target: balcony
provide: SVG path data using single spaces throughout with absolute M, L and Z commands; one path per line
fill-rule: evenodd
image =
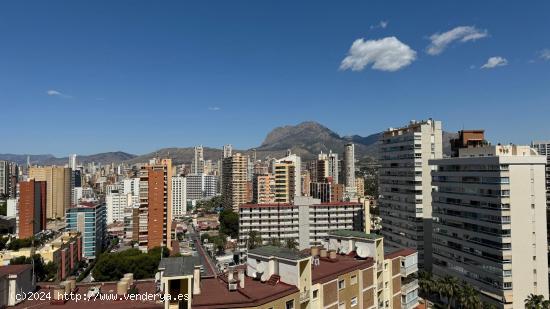
M 403 281 L 403 285 L 401 287 L 401 291 L 402 295 L 406 295 L 416 290 L 418 290 L 419 286 L 418 283 L 418 279 L 415 279 L 411 280 Z
M 416 264 L 411 265 L 407 267 L 401 267 L 401 276 L 406 277 L 412 274 L 417 272 L 418 270 L 418 264 L 414 263 Z

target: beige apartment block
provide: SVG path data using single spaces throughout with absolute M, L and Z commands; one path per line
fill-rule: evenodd
M 31 167 L 29 170 L 29 178 L 34 179 L 37 181 L 46 181 L 46 190 L 47 194 L 46 205 L 46 215 L 47 219 L 65 218 L 65 210 L 71 207 L 71 168 L 51 166 L 46 167 Z

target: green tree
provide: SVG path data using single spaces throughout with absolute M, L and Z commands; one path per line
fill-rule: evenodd
M 163 257 L 167 257 L 170 253 L 167 248 L 155 247 L 157 248 L 150 249 L 147 253 L 143 253 L 139 250 L 134 248 L 115 253 L 103 253 L 98 259 L 92 271 L 93 277 L 98 281 L 115 281 L 121 279 L 125 273 L 133 273 L 135 278 L 135 279 L 152 278 L 158 270 L 158 265 L 161 258 L 161 250 Z
M 463 282 L 457 298 L 458 298 L 458 301 L 462 308 L 475 309 L 482 309 L 482 303 L 479 296 L 479 292 L 469 284 L 465 282 Z
M 238 214 L 234 212 L 232 208 L 226 208 L 220 212 L 219 218 L 220 226 L 220 233 L 228 235 L 232 238 L 237 238 L 239 230 L 239 218 Z
M 441 279 L 437 281 L 437 285 L 438 291 L 440 296 L 447 298 L 447 308 L 451 308 L 452 305 L 457 296 L 459 295 L 461 288 L 459 281 L 454 277 L 446 276 Z
M 285 247 L 289 249 L 297 249 L 298 247 L 298 242 L 293 238 L 287 238 L 285 242 Z
M 432 276 L 433 275 L 429 272 L 423 271 L 419 271 L 418 273 L 419 281 L 420 293 L 423 297 L 427 298 L 437 290 L 436 285 L 436 283 Z
M 18 257 L 10 260 L 10 264 L 14 265 L 27 264 L 32 264 L 34 260 L 34 269 L 36 280 L 41 282 L 48 281 L 57 280 L 57 265 L 51 262 L 45 264 L 43 259 L 40 254 L 34 254 L 31 258 L 23 256 Z
M 548 308 L 548 304 L 544 299 L 544 295 L 539 295 L 531 294 L 524 300 L 525 304 L 525 308 L 528 309 L 543 309 Z
M 253 249 L 258 247 L 262 245 L 263 243 L 261 236 L 258 231 L 252 230 L 248 233 L 248 247 L 249 249 Z

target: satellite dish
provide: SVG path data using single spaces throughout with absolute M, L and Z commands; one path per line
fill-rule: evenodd
M 265 269 L 265 267 L 263 263 L 261 263 L 256 266 L 256 271 L 259 273 L 263 273 Z
M 348 250 L 349 249 L 347 245 L 343 244 L 345 245 L 341 245 L 339 249 L 341 250 L 339 250 L 341 254 L 347 254 L 349 253 Z
M 370 250 L 366 245 L 362 244 L 357 244 L 356 253 L 359 257 L 364 258 L 368 257 L 370 253 Z

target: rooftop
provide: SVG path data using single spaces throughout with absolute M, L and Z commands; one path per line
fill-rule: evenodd
M 28 269 L 30 269 L 33 267 L 29 264 L 21 264 L 19 265 L 14 265 L 0 266 L 0 277 L 2 277 L 6 275 L 10 275 L 19 274 L 23 272 Z
M 313 266 L 312 271 L 312 284 L 325 283 L 331 281 L 335 279 L 340 275 L 356 270 L 361 269 L 365 269 L 373 266 L 375 261 L 371 258 L 363 259 L 356 259 L 353 255 L 355 254 L 351 254 L 347 255 L 337 255 L 337 258 L 335 260 L 331 260 L 328 258 L 320 258 L 320 262 L 318 266 Z
M 384 257 L 387 259 L 392 259 L 399 256 L 404 257 L 411 255 L 417 253 L 415 252 L 418 252 L 411 248 L 400 248 L 387 245 L 384 245 Z
M 159 265 L 159 269 L 164 269 L 164 276 L 180 276 L 193 275 L 193 273 L 195 266 L 201 265 L 201 261 L 200 261 L 199 257 L 195 257 L 191 256 L 192 257 L 170 257 L 161 259 Z
M 377 234 L 371 233 L 368 234 L 363 232 L 358 231 L 344 230 L 334 230 L 336 231 L 332 231 L 328 232 L 328 235 L 332 235 L 342 237 L 349 237 L 367 239 L 377 239 L 382 238 L 382 236 Z
M 248 251 L 248 254 L 258 255 L 262 256 L 271 257 L 277 257 L 295 261 L 307 258 L 311 256 L 309 253 L 305 253 L 294 249 L 283 248 L 274 246 L 268 246 L 262 246 Z
M 63 304 L 51 304 L 47 298 L 41 300 L 39 299 L 27 300 L 20 303 L 14 307 L 9 307 L 16 309 L 30 308 L 43 309 L 53 309 L 74 308 L 85 309 L 110 308 L 114 309 L 137 308 L 156 308 L 160 309 L 164 307 L 163 304 L 145 300 L 128 300 L 120 299 L 116 301 L 112 300 L 116 292 L 116 282 L 103 282 L 105 283 L 83 284 L 77 284 L 78 289 L 77 293 L 85 296 L 90 288 L 96 286 L 100 286 L 101 294 L 109 294 L 114 295 L 111 297 L 105 297 L 106 300 L 97 299 L 93 301 L 82 301 L 70 300 Z M 139 293 L 155 293 L 155 284 L 153 280 L 144 280 L 142 281 L 136 281 L 136 287 Z M 38 288 L 38 292 L 43 292 L 47 295 L 53 295 L 53 286 L 47 285 L 43 285 Z
M 255 280 L 245 275 L 245 289 L 238 288 L 237 291 L 229 291 L 226 281 L 221 278 L 203 278 L 200 283 L 201 287 L 201 294 L 193 296 L 192 308 L 205 308 L 214 309 L 237 308 L 261 306 L 261 305 L 282 297 L 295 293 L 299 291 L 295 286 L 279 283 L 272 285 Z

